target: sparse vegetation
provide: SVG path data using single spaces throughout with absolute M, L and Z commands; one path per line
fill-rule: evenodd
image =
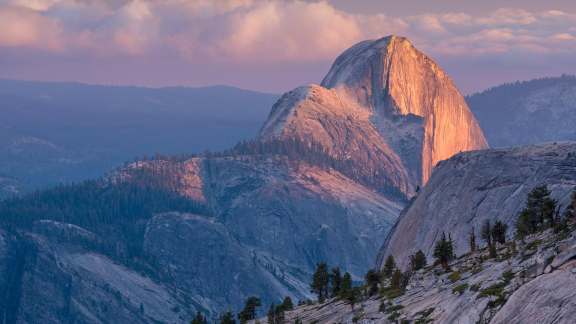
M 455 282 L 461 279 L 461 273 L 458 271 L 453 271 L 448 277 L 448 278 L 451 282 Z
M 469 286 L 467 285 L 469 284 L 465 283 L 460 285 L 459 285 L 453 288 L 452 291 L 455 295 L 456 294 L 460 295 L 467 290 Z

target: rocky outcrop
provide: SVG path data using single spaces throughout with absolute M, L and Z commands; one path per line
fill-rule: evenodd
M 511 323 L 564 323 L 568 324 L 573 322 L 576 317 L 576 265 L 573 261 L 572 264 L 566 266 L 566 269 L 559 270 L 552 273 L 543 275 L 523 286 L 515 292 L 504 306 L 496 315 L 490 323 L 498 324 Z
M 573 126 L 576 122 L 576 77 L 564 75 L 560 77 L 539 79 L 528 81 L 501 85 L 473 95 L 466 98 L 468 104 L 478 120 L 489 142 L 492 147 L 503 147 L 542 143 L 546 142 L 576 140 L 576 132 Z
M 468 237 L 471 230 L 475 229 L 477 237 L 481 226 L 485 220 L 501 220 L 513 228 L 517 215 L 524 206 L 527 195 L 535 186 L 546 184 L 551 191 L 553 196 L 564 209 L 568 204 L 570 195 L 576 184 L 576 143 L 565 143 L 541 145 L 509 149 L 500 149 L 463 153 L 439 164 L 428 184 L 402 214 L 392 233 L 387 239 L 378 261 L 380 267 L 386 255 L 394 255 L 403 266 L 407 264 L 409 255 L 421 249 L 431 258 L 434 244 L 443 232 L 450 233 L 455 243 L 457 255 L 465 253 L 468 248 Z M 511 229 L 509 235 L 513 234 Z
M 390 36 L 382 39 L 362 42 L 345 51 L 336 60 L 320 86 L 309 86 L 287 94 L 275 105 L 267 122 L 261 131 L 262 136 L 293 136 L 316 139 L 327 147 L 333 153 L 345 156 L 362 166 L 371 161 L 380 172 L 385 172 L 402 192 L 411 195 L 415 187 L 427 181 L 434 166 L 440 161 L 448 158 L 457 152 L 486 148 L 487 144 L 481 130 L 463 98 L 446 73 L 431 59 L 420 52 L 404 37 Z M 363 142 L 373 146 L 369 162 L 362 152 Z M 358 127 L 342 127 L 347 120 L 358 122 Z

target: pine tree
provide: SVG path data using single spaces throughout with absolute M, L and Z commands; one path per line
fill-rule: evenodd
M 474 228 L 471 229 L 469 236 L 469 240 L 470 252 L 475 252 L 477 248 L 475 232 Z
M 325 299 L 329 297 L 329 281 L 330 277 L 328 271 L 328 267 L 326 263 L 323 262 L 318 264 L 315 273 L 313 274 L 313 278 L 312 282 L 310 286 L 312 292 L 316 294 L 319 302 L 322 303 Z
M 195 317 L 191 322 L 191 324 L 207 324 L 207 321 L 205 317 L 199 312 L 197 312 Z
M 505 244 L 506 240 L 506 234 L 508 226 L 508 225 L 499 220 L 494 223 L 494 224 L 491 235 L 494 242 L 496 242 L 500 244 Z
M 497 255 L 496 244 L 492 244 L 488 247 L 489 253 L 489 257 L 492 258 L 497 258 Z
M 486 243 L 489 248 L 492 244 L 492 228 L 490 220 L 486 220 L 483 225 L 481 229 L 481 237 Z
M 447 239 L 445 233 L 443 233 L 440 240 L 436 243 L 434 251 L 434 256 L 437 260 L 442 266 L 445 270 L 449 270 L 449 263 L 454 257 L 454 250 L 452 241 Z
M 404 287 L 404 280 L 405 278 L 403 272 L 398 269 L 396 269 L 393 273 L 391 277 L 390 284 L 390 288 L 395 289 L 403 289 Z
M 236 322 L 232 313 L 233 312 L 228 311 L 226 312 L 220 316 L 220 324 L 236 324 Z
M 286 297 L 285 297 L 281 306 L 284 311 L 289 311 L 294 309 L 292 308 L 294 308 L 292 299 L 288 296 Z
M 516 235 L 518 239 L 524 240 L 525 237 L 531 233 L 530 219 L 530 215 L 529 210 L 525 209 L 520 212 L 520 213 L 517 219 L 515 227 L 516 227 Z
M 420 250 L 418 250 L 414 255 L 410 256 L 410 262 L 411 268 L 414 272 L 423 268 L 427 265 L 427 260 L 425 254 Z
M 342 279 L 342 283 L 339 295 L 340 298 L 347 299 L 353 288 L 353 284 L 352 279 L 350 273 L 346 272 L 343 277 Z
M 382 270 L 382 273 L 383 277 L 388 278 L 392 275 L 394 271 L 397 268 L 394 257 L 391 255 L 389 255 L 386 260 L 384 266 Z
M 240 321 L 240 323 L 245 323 L 256 318 L 256 312 L 257 308 L 261 306 L 261 300 L 256 297 L 252 296 L 248 298 L 247 298 L 244 309 L 238 314 L 238 318 Z
M 378 291 L 378 287 L 380 283 L 380 274 L 379 272 L 372 269 L 367 272 L 367 273 L 365 277 L 365 281 L 367 286 L 368 286 L 368 294 L 371 296 L 375 295 Z
M 272 303 L 269 308 L 269 310 L 267 314 L 268 324 L 282 324 L 282 323 L 284 319 L 284 310 L 280 307 L 276 307 L 274 303 Z
M 359 301 L 361 295 L 361 291 L 359 287 L 354 287 L 350 289 L 345 298 L 350 304 L 352 309 L 354 309 L 355 304 Z
M 342 277 L 341 273 L 340 268 L 337 267 L 332 269 L 330 277 L 331 292 L 331 296 L 334 297 L 338 296 L 340 293 L 341 288 L 342 284 Z
M 542 185 L 534 188 L 528 195 L 525 208 L 521 212 L 518 217 L 516 224 L 516 235 L 522 239 L 529 234 L 535 233 L 546 228 L 553 227 L 555 222 L 557 202 L 551 198 L 551 194 L 545 185 Z

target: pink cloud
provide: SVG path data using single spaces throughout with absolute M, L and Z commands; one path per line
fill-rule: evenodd
M 62 32 L 62 28 L 58 21 L 42 16 L 34 10 L 21 7 L 9 6 L 0 7 L 0 46 L 11 47 L 22 47 L 40 49 L 52 52 L 62 50 L 63 45 L 61 36 Z

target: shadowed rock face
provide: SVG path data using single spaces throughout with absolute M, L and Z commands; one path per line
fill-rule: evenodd
M 140 272 L 119 264 L 102 254 L 89 248 L 100 239 L 96 235 L 77 226 L 49 221 L 38 221 L 33 228 L 25 232 L 14 233 L 0 229 L 0 316 L 7 323 L 150 323 L 161 322 L 166 323 L 187 322 L 193 315 L 193 306 L 184 302 L 171 285 L 159 282 L 144 275 Z
M 576 142 L 559 143 L 508 149 L 500 149 L 463 153 L 439 164 L 427 185 L 401 216 L 393 231 L 387 239 L 378 259 L 378 266 L 382 266 L 384 258 L 391 254 L 403 265 L 407 264 L 409 255 L 420 249 L 431 259 L 434 244 L 443 232 L 451 234 L 456 246 L 456 255 L 466 253 L 468 248 L 468 236 L 471 230 L 475 229 L 477 237 L 481 226 L 485 220 L 500 220 L 506 222 L 512 229 L 519 212 L 524 206 L 527 195 L 536 186 L 546 184 L 561 207 L 566 207 L 572 191 L 576 185 Z M 509 235 L 514 231 L 510 230 Z
M 406 38 L 390 36 L 374 41 L 364 41 L 352 47 L 338 57 L 320 86 L 308 86 L 287 94 L 275 105 L 271 114 L 261 133 L 265 137 L 276 136 L 310 138 L 317 139 L 335 154 L 347 156 L 359 165 L 368 164 L 385 172 L 400 190 L 410 196 L 416 186 L 426 183 L 434 166 L 440 161 L 446 159 L 459 152 L 486 148 L 487 144 L 481 130 L 463 98 L 451 80 L 437 64 L 413 47 Z M 362 142 L 372 146 L 370 161 L 357 151 Z M 342 127 L 334 123 L 335 118 L 355 121 L 358 127 Z

